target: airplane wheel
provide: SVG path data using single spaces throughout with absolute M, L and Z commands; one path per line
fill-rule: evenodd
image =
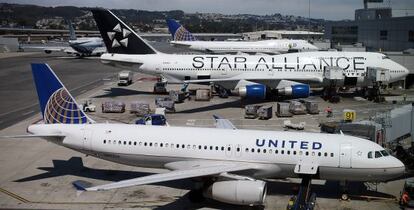
M 189 192 L 189 196 L 188 197 L 190 201 L 194 203 L 198 203 L 204 201 L 205 199 L 203 195 L 203 193 L 201 189 L 196 189 L 198 190 L 192 190 Z
M 341 195 L 341 200 L 345 201 L 349 200 L 349 198 L 348 194 L 345 193 Z

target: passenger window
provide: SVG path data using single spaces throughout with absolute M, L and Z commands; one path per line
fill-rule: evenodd
M 118 141 L 118 144 L 122 144 L 122 142 L 120 141 Z
M 325 151 L 324 156 L 327 157 L 328 155 L 327 151 L 326 153 Z
M 236 151 L 239 152 L 240 152 L 240 148 L 237 148 Z
M 375 158 L 378 158 L 382 157 L 381 153 L 379 151 L 375 151 Z
M 318 152 L 318 156 L 321 156 L 321 152 Z
M 278 154 L 278 150 L 276 148 L 275 153 L 276 154 Z
M 131 141 L 128 142 L 130 146 L 132 143 Z
M 266 153 L 266 149 L 263 149 L 263 153 Z
M 281 154 L 284 154 L 284 150 L 281 150 Z
M 368 153 L 368 158 L 370 159 L 374 158 L 372 156 L 372 151 L 371 151 L 369 152 Z
M 333 157 L 334 157 L 334 153 L 331 153 L 330 156 Z
M 303 151 L 299 151 L 299 155 L 303 155 Z
M 126 141 L 124 141 L 123 144 L 126 145 Z
M 290 150 L 289 151 L 288 149 L 287 154 L 290 155 Z
M 307 150 L 305 153 L 306 156 L 309 156 L 309 152 Z
M 103 143 L 106 144 L 106 140 L 103 140 Z
M 249 152 L 249 149 L 247 148 L 246 147 L 245 152 Z
M 138 145 L 137 144 L 137 142 L 134 142 L 134 146 Z
M 297 151 L 293 151 L 293 155 L 296 155 L 297 153 Z

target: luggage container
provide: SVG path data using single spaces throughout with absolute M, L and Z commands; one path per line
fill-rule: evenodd
M 301 103 L 303 103 L 306 109 L 307 113 L 312 114 L 319 114 L 318 103 L 313 101 L 304 100 L 300 100 Z
M 297 115 L 306 114 L 306 108 L 301 102 L 293 100 L 293 101 L 290 102 L 289 107 L 289 111 L 293 114 Z
M 196 92 L 196 96 L 195 100 L 198 101 L 209 101 L 211 97 L 211 93 L 210 89 L 197 89 Z
M 102 103 L 102 113 L 124 113 L 125 111 L 125 103 L 120 101 L 107 101 Z
M 184 92 L 180 91 L 171 90 L 169 93 L 169 97 L 176 103 L 181 103 L 185 100 L 186 96 L 186 94 Z
M 289 107 L 290 103 L 284 102 L 279 102 L 278 104 L 277 102 L 277 106 L 276 115 L 279 117 L 291 117 L 294 115 L 289 111 Z
M 254 119 L 258 117 L 258 112 L 257 114 L 258 109 L 262 106 L 260 105 L 246 105 L 245 108 L 245 115 L 244 117 L 248 119 Z
M 155 100 L 156 107 L 159 108 L 165 108 L 165 110 L 171 112 L 175 112 L 175 103 L 171 98 L 167 97 L 157 97 Z
M 130 104 L 130 113 L 133 113 L 137 115 L 138 116 L 142 116 L 146 115 L 150 113 L 150 108 L 149 104 L 144 102 L 135 101 Z
M 261 106 L 258 110 L 257 112 L 259 119 L 263 120 L 267 120 L 273 117 L 273 112 L 272 110 L 273 106 L 271 105 L 267 105 L 265 106 Z

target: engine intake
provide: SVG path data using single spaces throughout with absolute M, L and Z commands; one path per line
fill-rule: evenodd
M 291 85 L 293 86 L 283 88 L 278 90 L 278 93 L 282 95 L 294 97 L 292 98 L 305 98 L 309 97 L 310 93 L 310 89 L 309 85 L 303 84 L 299 84 L 295 85 Z
M 265 85 L 257 84 L 253 84 L 251 85 L 247 85 L 243 87 L 238 88 L 238 93 L 241 97 L 257 99 L 265 99 L 266 97 L 266 87 Z
M 216 200 L 227 203 L 239 205 L 261 205 L 264 203 L 266 195 L 266 182 L 258 180 L 254 181 L 244 180 L 238 180 L 236 181 L 221 181 L 213 183 L 204 193 L 205 196 L 210 198 Z

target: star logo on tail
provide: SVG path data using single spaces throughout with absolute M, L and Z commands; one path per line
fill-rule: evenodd
M 122 46 L 127 47 L 128 47 L 128 38 L 127 38 L 131 33 L 132 32 L 125 28 L 122 28 L 120 24 L 118 23 L 113 29 L 113 31 L 107 32 L 108 37 L 112 42 L 112 47 L 114 48 Z M 122 34 L 122 38 L 121 40 L 117 40 L 115 37 L 116 33 L 120 33 Z

